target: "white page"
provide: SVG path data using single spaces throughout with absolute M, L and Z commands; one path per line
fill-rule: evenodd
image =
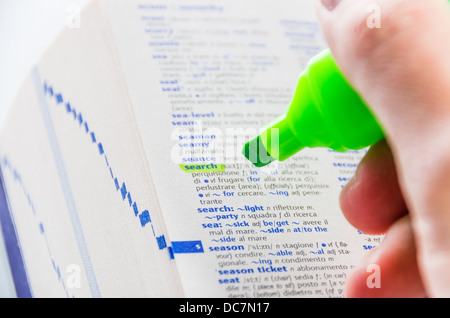
M 126 89 L 121 78 L 120 65 L 116 63 L 114 48 L 110 44 L 99 1 L 94 1 L 82 12 L 81 28 L 66 29 L 46 52 L 24 84 L 3 127 L 0 144 L 0 163 L 9 203 L 9 213 L 2 210 L 2 216 L 9 216 L 11 231 L 5 234 L 9 238 L 16 238 L 20 248 L 15 260 L 20 258 L 24 265 L 19 296 L 52 297 L 159 297 L 179 296 L 181 291 L 174 262 L 163 240 L 165 233 L 164 225 L 158 217 L 158 202 L 153 192 L 151 179 L 136 129 Z
M 297 77 L 310 57 L 325 47 L 311 1 L 183 1 L 104 1 L 109 18 L 139 129 L 175 254 L 175 259 L 186 296 L 195 297 L 343 297 L 344 281 L 365 251 L 380 243 L 381 237 L 363 235 L 348 224 L 339 209 L 338 198 L 341 188 L 352 175 L 365 151 L 357 151 L 341 154 L 324 149 L 306 149 L 284 163 L 274 163 L 263 169 L 252 167 L 240 154 L 244 139 L 239 137 L 233 147 L 233 135 L 254 137 L 261 127 L 285 111 L 295 87 Z M 181 171 L 179 164 L 226 164 L 225 172 L 197 174 Z M 231 141 L 232 148 L 225 144 Z

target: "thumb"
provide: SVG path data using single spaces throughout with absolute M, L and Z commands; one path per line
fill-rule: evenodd
M 382 123 L 388 135 L 395 138 L 395 143 L 410 144 L 409 135 L 410 131 L 416 131 L 417 125 L 424 127 L 444 114 L 448 116 L 450 112 L 448 101 L 450 97 L 450 61 L 448 57 L 450 50 L 450 8 L 448 0 L 322 0 L 317 2 L 318 13 L 324 34 L 339 66 L 353 86 L 362 94 Z
M 427 294 L 431 296 L 450 296 L 450 89 L 450 8 L 448 0 L 317 0 L 317 10 L 322 29 L 337 63 L 350 82 L 368 103 L 382 125 L 393 153 L 399 180 L 411 218 L 417 249 L 417 258 Z

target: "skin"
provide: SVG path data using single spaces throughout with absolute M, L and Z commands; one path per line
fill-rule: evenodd
M 384 128 L 386 139 L 373 146 L 358 168 L 355 176 L 343 190 L 340 201 L 342 210 L 348 221 L 365 233 L 387 233 L 384 242 L 366 257 L 347 282 L 346 295 L 352 297 L 450 297 L 450 20 L 450 6 L 448 0 L 317 0 L 316 7 L 322 29 L 337 63 L 350 82 L 369 104 Z M 367 271 L 367 264 L 377 264 L 380 269 L 381 288 L 369 288 L 365 282 L 371 273 Z M 368 28 L 367 19 L 374 11 L 369 10 L 374 7 L 379 10 L 380 28 Z

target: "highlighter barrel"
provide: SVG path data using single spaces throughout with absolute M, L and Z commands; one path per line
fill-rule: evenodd
M 328 49 L 323 51 L 311 59 L 304 72 L 300 74 L 293 98 L 286 112 L 274 121 L 256 138 L 245 145 L 243 151 L 244 156 L 259 168 L 276 160 L 284 161 L 304 148 L 327 147 L 341 152 L 365 148 L 382 139 L 384 135 L 380 125 L 364 101 L 343 76 Z

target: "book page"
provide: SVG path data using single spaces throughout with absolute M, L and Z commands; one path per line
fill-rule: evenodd
M 283 113 L 289 104 L 299 75 L 309 58 L 326 47 L 314 11 L 312 1 L 285 0 L 274 2 L 269 0 L 223 1 L 160 1 L 129 0 L 104 2 L 145 151 L 168 232 L 167 240 L 177 266 L 185 295 L 189 297 L 342 297 L 345 281 L 363 254 L 380 243 L 382 237 L 364 235 L 349 225 L 339 209 L 338 198 L 343 185 L 352 177 L 365 150 L 339 153 L 325 149 L 305 149 L 285 162 L 273 163 L 264 168 L 255 168 L 240 155 L 243 144 L 261 132 L 260 128 Z
M 166 245 L 164 224 L 158 216 L 158 202 L 152 186 L 151 178 L 136 126 L 128 95 L 109 35 L 100 2 L 94 1 L 82 11 L 80 28 L 65 29 L 42 57 L 25 82 L 2 129 L 0 144 L 0 166 L 9 208 L 0 210 L 0 218 L 14 272 L 14 278 L 19 297 L 173 297 L 182 295 L 177 270 Z

